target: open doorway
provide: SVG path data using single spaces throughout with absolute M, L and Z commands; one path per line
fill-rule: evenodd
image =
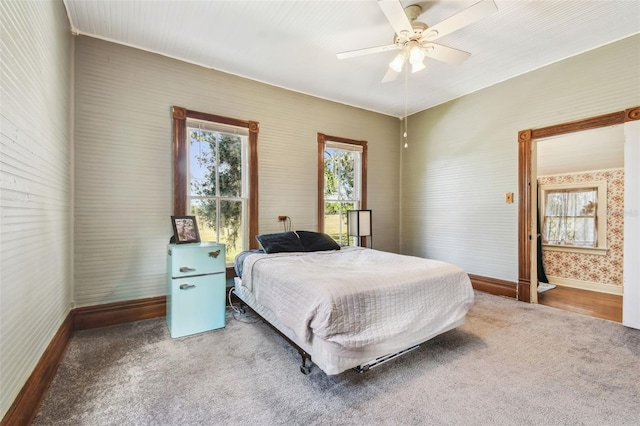
M 536 238 L 537 234 L 537 195 L 536 164 L 537 158 L 535 141 L 589 130 L 615 126 L 631 121 L 640 120 L 640 107 L 636 107 L 627 110 L 581 120 L 538 129 L 532 129 L 519 132 L 518 136 L 519 148 L 519 218 L 518 241 L 519 250 L 518 255 L 518 300 L 538 303 L 537 285 L 538 281 L 536 264 L 538 259 Z M 622 297 L 613 295 L 619 299 Z
M 540 227 L 537 233 L 537 261 L 538 303 L 615 321 L 622 322 L 624 222 L 624 126 L 620 124 L 552 137 L 532 140 L 532 149 L 536 154 L 532 166 L 532 181 L 537 188 L 537 209 L 535 219 Z

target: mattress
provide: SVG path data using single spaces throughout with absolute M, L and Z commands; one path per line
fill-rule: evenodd
M 444 262 L 356 247 L 349 247 L 336 251 L 280 253 L 276 254 L 253 253 L 244 257 L 242 278 L 236 280 L 235 291 L 240 298 L 312 357 L 312 361 L 327 374 L 335 374 L 385 355 L 406 349 L 460 325 L 473 302 L 474 295 L 468 275 L 459 267 Z

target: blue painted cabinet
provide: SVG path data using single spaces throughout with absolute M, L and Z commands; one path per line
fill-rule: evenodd
M 169 244 L 167 254 L 167 291 L 166 318 L 171 337 L 174 338 L 225 327 L 225 301 L 226 279 L 225 246 L 218 243 L 204 242 L 189 244 Z

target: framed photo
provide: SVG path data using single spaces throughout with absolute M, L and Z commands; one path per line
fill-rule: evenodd
M 175 241 L 176 244 L 191 243 L 201 243 L 195 215 L 194 216 L 171 216 L 172 223 Z

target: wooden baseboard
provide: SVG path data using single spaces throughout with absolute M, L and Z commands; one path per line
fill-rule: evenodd
M 491 294 L 515 299 L 517 296 L 517 283 L 499 279 L 469 274 L 473 288 L 477 290 Z
M 74 320 L 74 331 L 97 328 L 165 316 L 166 314 L 166 295 L 157 297 L 120 302 L 79 308 L 75 309 Z
M 530 281 L 526 281 L 520 280 L 518 284 L 518 293 L 517 297 L 519 301 L 521 301 L 529 303 L 531 302 L 531 286 Z
M 562 286 L 558 285 L 555 289 L 538 295 L 538 303 L 576 313 L 618 322 L 622 322 L 622 295 L 616 295 Z M 522 281 L 517 283 L 486 277 L 469 274 L 474 289 L 495 295 L 509 297 L 530 303 L 530 283 Z M 518 286 L 518 294 L 516 294 L 516 286 Z
M 35 417 L 38 409 L 55 375 L 59 365 L 65 353 L 69 342 L 73 334 L 73 319 L 74 313 L 71 311 L 61 325 L 38 362 L 32 373 L 0 423 L 1 426 L 25 425 L 30 425 Z
M 71 311 L 51 341 L 25 384 L 0 423 L 0 426 L 19 426 L 31 424 L 46 393 L 65 353 L 67 346 L 75 331 L 85 330 L 164 316 L 166 312 L 166 296 L 157 297 L 79 308 Z
M 622 312 L 623 296 L 569 287 L 559 285 L 554 289 L 538 295 L 538 300 L 540 304 L 593 317 L 605 319 L 617 322 L 622 322 Z

